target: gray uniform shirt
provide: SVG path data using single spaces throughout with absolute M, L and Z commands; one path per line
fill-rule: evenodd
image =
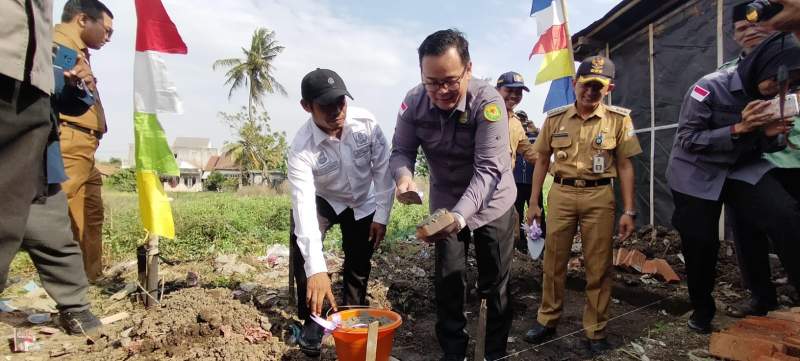
M 737 164 L 746 164 L 760 157 L 762 152 L 780 150 L 775 141 L 766 138 L 759 130 L 733 138 L 730 126 L 741 121 L 741 112 L 750 100 L 744 93 L 741 80 L 735 67 L 720 70 L 705 76 L 696 82 L 685 95 L 680 111 L 678 128 L 674 141 L 667 170 L 667 178 L 670 188 L 681 193 L 708 200 L 718 200 L 725 181 L 729 177 Z M 736 179 L 744 177 L 761 177 L 764 169 L 745 169 Z
M 396 180 L 403 176 L 412 176 L 418 149 L 420 145 L 429 163 L 431 185 L 430 210 L 445 208 L 462 215 L 470 229 L 474 230 L 498 218 L 510 209 L 516 197 L 516 189 L 511 169 L 511 158 L 509 152 L 509 139 L 508 118 L 503 100 L 495 88 L 483 81 L 472 78 L 469 83 L 467 92 L 453 111 L 445 112 L 436 107 L 430 100 L 422 83 L 408 92 L 398 114 L 389 166 Z

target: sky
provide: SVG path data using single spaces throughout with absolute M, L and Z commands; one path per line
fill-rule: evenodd
M 495 79 L 502 73 L 512 70 L 522 74 L 531 90 L 516 109 L 526 111 L 538 125 L 542 122 L 541 110 L 549 85 L 532 86 L 542 56 L 528 60 L 528 55 L 537 38 L 535 20 L 529 16 L 531 0 L 416 0 L 394 1 L 334 0 L 162 0 L 188 48 L 188 55 L 164 55 L 168 70 L 183 102 L 184 114 L 160 114 L 159 118 L 171 144 L 175 137 L 208 137 L 214 147 L 221 148 L 236 137 L 218 116 L 218 112 L 234 112 L 247 105 L 246 89 L 236 90 L 229 99 L 223 70 L 212 71 L 211 63 L 220 58 L 243 57 L 242 48 L 248 46 L 255 28 L 264 27 L 275 31 L 278 42 L 286 48 L 276 59 L 274 77 L 286 88 L 288 95 L 267 95 L 264 102 L 273 130 L 285 131 L 289 142 L 309 116 L 300 106 L 300 81 L 305 74 L 318 67 L 332 69 L 342 77 L 354 99 L 348 104 L 371 110 L 388 138 L 392 135 L 398 109 L 407 91 L 419 83 L 420 78 L 416 48 L 428 34 L 441 29 L 456 28 L 464 32 L 469 42 L 474 77 Z M 92 54 L 92 68 L 96 77 L 109 128 L 97 153 L 97 159 L 127 158 L 130 145 L 133 141 L 133 68 L 136 19 L 133 1 L 105 0 L 114 15 L 114 33 L 110 43 Z M 619 0 L 572 0 L 567 3 L 570 32 L 574 33 L 598 19 L 614 6 Z M 54 21 L 60 18 L 65 0 L 54 2 Z

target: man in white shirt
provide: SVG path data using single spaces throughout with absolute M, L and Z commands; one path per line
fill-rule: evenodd
M 334 310 L 336 305 L 323 253 L 323 237 L 334 224 L 339 224 L 342 232 L 342 245 L 345 256 L 343 270 L 343 304 L 365 305 L 371 256 L 384 237 L 393 201 L 394 183 L 388 170 L 389 146 L 374 116 L 367 110 L 348 106 L 345 96 L 352 98 L 343 81 L 333 70 L 316 69 L 305 76 L 301 82 L 302 106 L 312 116 L 298 131 L 292 142 L 288 158 L 288 172 L 293 208 L 291 245 L 294 249 L 294 270 L 298 295 L 298 316 L 306 322 L 299 342 L 302 351 L 309 356 L 319 356 L 323 331 L 317 324 L 309 319 L 311 314 L 321 315 L 326 298 Z

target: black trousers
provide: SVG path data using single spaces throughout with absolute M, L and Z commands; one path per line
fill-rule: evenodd
M 344 252 L 343 279 L 343 296 L 341 305 L 366 305 L 366 299 L 368 280 L 371 268 L 370 262 L 373 252 L 374 242 L 369 241 L 369 233 L 374 213 L 356 221 L 353 209 L 347 208 L 339 216 L 325 199 L 316 196 L 317 217 L 323 241 L 328 230 L 337 223 L 340 227 L 342 234 L 342 247 Z M 306 302 L 307 286 L 307 278 L 304 267 L 305 261 L 299 248 L 296 235 L 292 232 L 290 242 L 294 256 L 294 271 L 297 293 L 298 317 L 304 320 L 308 320 L 310 312 Z M 294 219 L 290 214 L 290 228 L 294 230 Z
M 687 283 L 690 299 L 694 312 L 692 317 L 701 322 L 709 322 L 714 316 L 716 309 L 712 293 L 715 283 L 719 244 L 718 223 L 723 202 L 719 200 L 712 201 L 695 197 L 672 190 L 675 208 L 672 218 L 672 224 L 680 233 L 684 258 L 686 262 Z
M 438 241 L 435 246 L 436 259 L 435 286 L 437 313 L 436 334 L 441 347 L 445 354 L 465 355 L 467 350 L 468 336 L 465 330 L 467 322 L 464 312 L 464 304 L 466 296 L 466 275 L 467 255 L 470 239 L 474 240 L 478 271 L 478 293 L 481 298 L 487 299 L 487 319 L 485 345 L 486 354 L 490 356 L 505 354 L 507 341 L 512 321 L 512 311 L 508 287 L 513 252 L 515 217 L 513 208 L 510 209 L 497 219 L 472 231 L 472 238 L 467 228 L 445 240 Z
M 517 197 L 514 204 L 514 207 L 519 217 L 519 224 L 524 223 L 526 220 L 525 205 L 529 204 L 531 193 L 531 184 L 516 183 L 517 191 Z M 516 244 L 515 247 L 522 251 L 527 251 L 527 241 L 526 236 L 520 224 L 519 226 L 520 230 L 518 240 L 515 240 Z M 541 223 L 542 234 L 546 235 L 546 226 L 545 217 L 542 217 Z M 541 192 L 538 201 L 539 208 L 543 209 L 543 196 Z
M 796 290 L 800 292 L 800 262 L 796 262 L 800 250 L 800 204 L 784 185 L 779 178 L 784 177 L 786 184 L 795 187 L 800 178 L 792 177 L 792 172 L 786 172 L 782 169 L 775 169 L 765 174 L 755 186 L 742 181 L 728 180 L 726 200 L 735 213 L 735 238 L 742 241 L 736 243 L 739 254 L 739 264 L 745 283 L 751 291 L 755 301 L 764 305 L 777 305 L 776 290 L 771 282 L 771 273 L 768 254 L 770 244 L 766 237 L 770 239 L 781 262 Z

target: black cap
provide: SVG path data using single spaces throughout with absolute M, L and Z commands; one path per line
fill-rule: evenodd
M 741 3 L 733 7 L 732 15 L 732 19 L 733 23 L 740 21 L 747 21 L 747 9 L 750 2 L 749 0 Z
M 785 66 L 788 71 L 800 70 L 800 44 L 796 38 L 790 33 L 778 33 L 769 37 L 760 44 L 741 61 L 737 67 L 737 71 L 742 81 L 743 87 L 748 96 L 755 98 L 765 98 L 761 94 L 758 88 L 758 84 L 765 80 L 776 78 L 780 67 Z
M 333 103 L 341 96 L 346 95 L 352 99 L 354 98 L 348 91 L 342 78 L 335 72 L 331 70 L 318 68 L 304 76 L 301 83 L 301 90 L 302 98 L 307 101 L 325 105 Z
M 521 74 L 512 71 L 502 74 L 498 79 L 496 85 L 498 87 L 521 88 L 527 92 L 529 92 L 529 88 L 525 87 L 524 80 Z
M 615 67 L 613 62 L 608 58 L 601 56 L 594 56 L 584 59 L 579 65 L 576 76 L 576 81 L 580 83 L 584 83 L 592 81 L 597 81 L 605 85 L 609 84 L 613 81 L 615 74 Z

